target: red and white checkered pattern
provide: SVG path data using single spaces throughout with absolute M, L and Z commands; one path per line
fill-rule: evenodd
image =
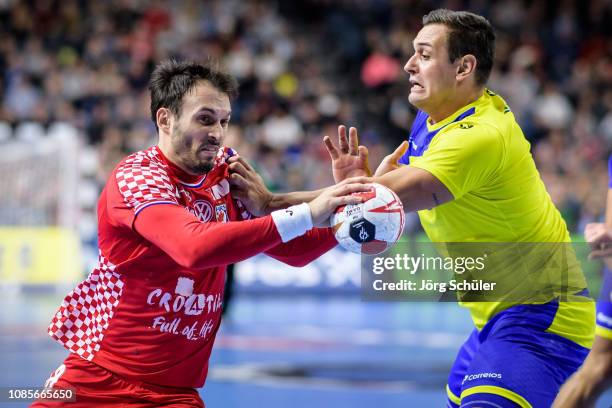
M 125 160 L 117 169 L 116 174 L 116 178 L 119 190 L 123 197 L 126 204 L 137 212 L 145 206 L 155 202 L 161 202 L 178 203 L 179 197 L 178 191 L 175 185 L 173 184 L 167 171 L 167 165 L 160 159 L 156 146 L 147 150 L 138 152 L 128 156 Z
M 124 284 L 120 275 L 115 270 L 115 266 L 100 253 L 98 267 L 91 272 L 89 276 L 66 296 L 48 329 L 48 334 L 69 350 L 90 361 L 99 349 L 102 339 L 120 299 Z

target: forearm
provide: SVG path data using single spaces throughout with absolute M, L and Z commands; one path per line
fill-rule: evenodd
M 238 262 L 265 251 L 304 233 L 313 226 L 309 214 L 302 214 L 298 208 L 294 211 L 291 219 L 286 215 L 278 213 L 252 220 L 221 223 L 203 223 L 180 206 L 168 205 L 157 205 L 145 209 L 139 214 L 134 223 L 135 230 L 147 240 L 161 249 L 180 265 L 190 269 L 203 269 Z M 298 220 L 307 215 L 309 225 L 299 222 L 293 222 L 293 218 Z
M 591 403 L 603 392 L 612 385 L 612 340 L 597 336 L 593 344 L 593 348 L 578 373 L 584 381 L 592 386 Z
M 267 251 L 266 254 L 284 263 L 297 267 L 305 266 L 325 253 L 337 245 L 337 241 L 331 228 L 315 228 L 304 235 L 286 243 L 280 244 Z
M 403 203 L 404 209 L 407 212 L 417 211 L 425 209 L 430 209 L 453 199 L 452 195 L 441 182 L 432 175 L 424 170 L 408 166 L 404 166 L 380 176 L 373 177 L 372 181 L 383 185 L 389 188 L 395 192 Z
M 322 189 L 318 190 L 312 191 L 305 191 L 273 194 L 271 199 L 266 209 L 267 209 L 266 214 L 268 214 L 274 211 L 290 207 L 290 206 L 312 201 L 314 199 L 324 190 Z

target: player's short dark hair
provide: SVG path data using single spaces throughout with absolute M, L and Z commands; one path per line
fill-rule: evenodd
M 236 79 L 231 75 L 218 68 L 218 63 L 211 61 L 204 63 L 199 63 L 191 61 L 180 61 L 173 59 L 168 59 L 159 63 L 155 68 L 151 76 L 149 87 L 151 99 L 150 103 L 151 117 L 157 128 L 156 113 L 162 107 L 168 108 L 174 115 L 180 115 L 184 95 L 196 86 L 198 82 L 203 80 L 208 82 L 221 92 L 227 94 L 230 100 L 236 98 L 238 91 L 238 85 Z
M 495 34 L 492 26 L 488 20 L 482 16 L 472 13 L 464 11 L 454 11 L 446 9 L 436 9 L 425 15 L 422 21 L 424 26 L 431 24 L 441 24 L 445 26 L 449 29 L 447 40 L 449 57 L 451 62 L 465 55 L 470 54 L 474 55 L 477 61 L 475 76 L 476 83 L 481 86 L 487 83 L 493 64 L 495 40 Z

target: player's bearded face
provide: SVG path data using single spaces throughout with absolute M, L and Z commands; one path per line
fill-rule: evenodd
M 184 168 L 193 174 L 204 174 L 211 170 L 214 164 L 214 159 L 219 149 L 220 145 L 216 139 L 211 139 L 208 143 L 200 142 L 198 136 L 191 134 L 188 130 L 182 129 L 177 125 L 173 128 L 171 141 L 172 147 Z
M 216 156 L 223 143 L 229 122 L 230 108 L 229 99 L 227 95 L 219 91 L 207 82 L 202 81 L 191 91 L 184 96 L 181 116 L 173 123 L 171 138 L 171 145 L 175 155 L 184 169 L 193 174 L 205 174 L 213 168 Z
M 404 69 L 410 76 L 410 92 L 408 98 L 410 103 L 429 114 L 439 106 L 449 101 L 455 93 L 456 81 L 456 64 L 450 62 L 447 47 L 447 28 L 440 24 L 431 24 L 423 27 L 417 35 L 413 43 L 415 52 L 407 62 Z

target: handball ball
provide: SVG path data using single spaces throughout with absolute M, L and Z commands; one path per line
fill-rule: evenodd
M 329 219 L 337 240 L 342 247 L 352 252 L 360 254 L 373 255 L 380 253 L 391 247 L 399 239 L 404 227 L 404 212 L 402 203 L 396 194 L 391 189 L 376 183 L 371 183 L 372 191 L 355 193 L 354 194 L 364 197 L 364 201 L 358 204 L 341 206 L 336 209 Z

